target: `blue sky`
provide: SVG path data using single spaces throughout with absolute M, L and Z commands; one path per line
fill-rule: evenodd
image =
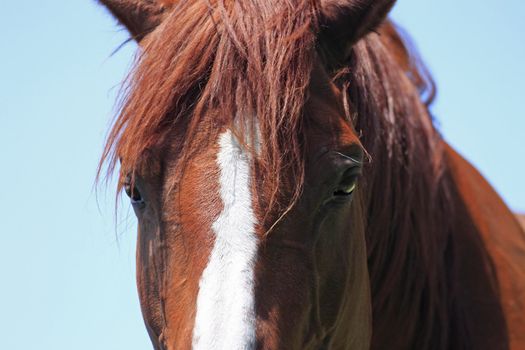
M 0 59 L 0 115 L 2 136 L 0 140 L 1 192 L 0 274 L 2 281 L 0 296 L 0 349 L 88 350 L 151 349 L 143 324 L 135 289 L 134 268 L 135 221 L 126 204 L 118 220 L 114 214 L 114 189 L 100 191 L 97 199 L 93 187 L 96 167 L 120 82 L 129 68 L 135 47 L 130 43 L 111 57 L 111 53 L 127 38 L 106 12 L 91 0 L 73 1 L 11 1 L 3 3 L 0 15 L 1 42 Z M 525 23 L 522 19 L 525 3 L 520 0 L 507 0 L 496 3 L 473 0 L 398 0 L 393 16 L 411 34 L 438 83 L 439 95 L 433 111 L 446 138 L 479 168 L 515 210 L 525 211 L 525 116 L 523 111 L 525 70 Z

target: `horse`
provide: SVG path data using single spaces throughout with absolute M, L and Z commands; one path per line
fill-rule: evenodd
M 119 171 L 119 191 L 126 191 L 138 219 L 137 284 L 144 321 L 155 350 L 197 349 L 525 349 L 525 234 L 517 219 L 478 171 L 450 146 L 436 129 L 429 108 L 435 94 L 432 78 L 400 29 L 387 16 L 396 0 L 99 0 L 129 32 L 139 47 L 136 64 L 125 83 L 119 109 L 102 156 L 99 173 Z

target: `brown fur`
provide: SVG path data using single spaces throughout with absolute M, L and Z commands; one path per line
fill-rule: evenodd
M 291 172 L 298 184 L 302 184 L 303 171 L 300 141 L 301 120 L 300 115 L 309 78 L 315 37 L 312 31 L 312 14 L 307 1 L 296 4 L 281 2 L 277 5 L 266 1 L 241 3 L 216 1 L 213 7 L 208 7 L 204 1 L 187 1 L 176 6 L 164 23 L 144 44 L 142 53 L 131 80 L 121 113 L 112 130 L 104 156 L 110 159 L 113 168 L 118 154 L 124 168 L 135 169 L 147 149 L 157 150 L 165 144 L 167 136 L 176 127 L 185 128 L 186 139 L 209 138 L 197 129 L 203 117 L 210 114 L 216 115 L 215 125 L 232 125 L 235 121 L 253 133 L 253 114 L 258 116 L 260 130 L 265 141 L 261 151 L 267 186 L 274 189 L 271 194 L 272 202 L 276 198 L 282 173 Z M 292 190 L 294 200 L 301 191 L 299 187 Z M 245 16 L 244 13 L 260 13 L 260 16 Z M 286 19 L 273 18 L 278 13 Z M 191 149 L 184 149 L 181 153 L 189 153 Z M 270 35 L 278 31 L 278 36 Z M 194 38 L 190 43 L 188 37 Z
M 471 202 L 462 197 L 462 190 L 457 184 L 459 174 L 452 171 L 449 159 L 449 149 L 433 126 L 431 118 L 419 94 L 431 99 L 434 94 L 431 79 L 426 78 L 417 58 L 411 58 L 401 38 L 392 25 L 388 24 L 381 29 L 381 36 L 370 35 L 355 46 L 353 58 L 343 81 L 348 82 L 349 98 L 356 111 L 357 129 L 361 131 L 363 144 L 373 159 L 368 170 L 364 175 L 368 197 L 368 247 L 374 316 L 373 348 L 408 349 L 434 349 L 463 348 L 490 349 L 525 346 L 517 331 L 507 333 L 507 329 L 523 329 L 523 319 L 518 321 L 513 315 L 515 311 L 505 307 L 500 295 L 500 287 L 506 283 L 508 271 L 515 271 L 517 279 L 513 291 L 506 294 L 505 298 L 519 304 L 524 300 L 525 277 L 518 261 L 520 255 L 507 248 L 505 254 L 516 261 L 499 270 L 493 263 L 501 257 L 492 254 L 490 243 L 484 241 L 477 225 L 478 218 L 470 216 Z M 500 227 L 513 242 L 517 251 L 523 251 L 525 243 L 518 227 Z M 476 262 L 473 266 L 463 259 L 472 258 Z M 502 203 L 499 210 L 509 213 Z M 488 185 L 483 185 L 485 191 L 492 191 Z M 471 171 L 463 166 L 462 172 Z
M 371 163 L 363 178 L 366 185 L 368 222 L 367 233 L 374 316 L 374 348 L 383 349 L 388 339 L 390 349 L 416 348 L 421 349 L 448 349 L 448 328 L 449 318 L 453 311 L 444 306 L 449 302 L 445 291 L 453 292 L 447 284 L 447 266 L 444 259 L 450 229 L 447 225 L 453 209 L 448 205 L 452 200 L 451 185 L 444 177 L 446 167 L 443 156 L 443 146 L 440 135 L 432 126 L 430 118 L 414 84 L 408 77 L 407 71 L 409 58 L 403 55 L 397 56 L 389 52 L 389 45 L 401 42 L 395 31 L 387 27 L 384 38 L 373 34 L 355 45 L 351 63 L 348 69 L 349 75 L 343 77 L 348 83 L 349 98 L 356 112 L 357 129 L 361 131 L 364 146 L 371 156 Z M 396 315 L 396 325 L 391 324 L 395 321 L 386 315 Z M 407 52 L 400 45 L 396 53 Z
M 357 29 L 331 43 L 326 37 L 327 33 L 344 23 L 345 11 L 323 11 L 318 1 L 257 1 L 230 2 L 217 1 L 187 1 L 176 4 L 159 27 L 143 40 L 137 66 L 129 80 L 121 111 L 110 134 L 102 161 L 109 161 L 111 171 L 120 157 L 123 171 L 141 174 L 155 161 L 166 162 L 165 155 L 174 153 L 174 134 L 178 138 L 177 157 L 178 170 L 164 176 L 164 201 L 173 200 L 169 195 L 184 172 L 189 173 L 194 163 L 193 159 L 206 149 L 224 127 L 241 126 L 239 133 L 254 136 L 255 117 L 259 124 L 263 146 L 257 160 L 259 187 L 264 189 L 261 210 L 271 218 L 264 228 L 303 197 L 310 137 L 306 116 L 327 106 L 309 103 L 328 85 L 311 83 L 322 74 L 315 68 L 321 64 L 332 76 L 337 96 L 359 133 L 370 160 L 364 171 L 360 192 L 363 198 L 358 209 L 365 213 L 362 231 L 366 233 L 373 313 L 372 349 L 524 349 L 525 271 L 525 242 L 522 231 L 505 206 L 469 164 L 448 147 L 434 127 L 427 107 L 435 93 L 432 80 L 393 24 L 387 22 L 374 33 L 361 37 L 383 18 L 378 15 L 386 12 L 393 2 L 385 1 L 381 9 L 365 6 Z M 165 319 L 158 322 L 152 332 L 163 343 L 166 336 L 186 348 L 188 337 L 196 284 L 192 278 L 198 276 L 204 264 L 202 255 L 185 271 L 177 272 L 178 255 L 168 254 L 162 261 L 160 290 L 145 294 L 143 301 L 155 294 L 158 301 L 145 308 L 157 310 L 149 317 L 156 320 L 183 308 L 188 310 L 186 322 L 178 320 L 175 326 Z M 283 305 L 280 313 L 264 304 L 258 310 L 267 315 L 267 322 L 260 325 L 259 337 L 268 336 L 267 349 L 283 347 L 277 326 L 289 327 L 289 346 L 298 349 L 301 339 L 292 337 L 297 321 L 305 317 L 295 305 Z M 282 296 L 291 294 L 293 285 L 279 283 L 287 273 L 265 264 L 257 272 L 270 281 L 259 301 L 276 291 Z M 321 332 L 325 324 L 339 323 L 324 313 L 318 330 L 313 328 L 311 348 L 328 339 L 344 349 L 342 326 Z M 297 267 L 298 285 L 308 284 L 302 278 L 308 274 L 295 259 L 275 251 L 261 253 L 271 262 Z M 268 239 L 268 243 L 288 226 L 290 235 L 301 230 L 286 220 Z M 207 224 L 186 223 L 198 237 L 205 239 Z M 179 252 L 196 250 L 177 241 L 167 245 Z M 189 289 L 176 293 L 180 280 L 172 276 L 184 277 Z M 140 276 L 147 279 L 158 270 L 152 267 Z M 176 221 L 168 209 L 162 223 Z M 190 189 L 199 187 L 197 180 L 185 179 Z M 330 111 L 325 121 L 337 120 L 338 112 Z M 320 296 L 312 302 L 340 300 L 331 295 L 324 299 Z M 328 272 L 340 273 L 327 267 L 320 276 L 330 279 Z M 165 242 L 165 236 L 155 254 L 162 256 Z M 200 213 L 202 217 L 212 220 L 212 213 Z M 350 307 L 343 301 L 338 306 L 346 310 Z M 187 207 L 198 205 L 187 198 Z M 290 211 L 290 218 L 302 211 Z M 171 293 L 183 298 L 178 301 Z
M 521 214 L 522 215 L 517 215 L 518 220 L 524 229 L 525 231 L 525 215 Z

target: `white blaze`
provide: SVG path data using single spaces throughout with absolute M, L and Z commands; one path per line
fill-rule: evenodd
M 227 131 L 220 136 L 217 160 L 220 170 L 220 193 L 223 204 L 223 210 L 212 226 L 215 240 L 209 261 L 200 279 L 197 301 L 196 316 L 192 342 L 194 350 L 247 350 L 255 348 L 254 272 L 254 268 L 257 250 L 257 237 L 255 231 L 255 216 L 253 211 L 250 187 L 250 158 L 230 131 Z

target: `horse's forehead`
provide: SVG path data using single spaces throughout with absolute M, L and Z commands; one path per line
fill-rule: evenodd
M 353 112 L 350 106 L 344 104 L 340 98 L 340 91 L 333 83 L 322 87 L 317 90 L 313 89 L 311 94 L 305 105 L 306 118 L 308 119 L 305 130 L 308 142 L 305 144 L 307 153 L 323 147 L 334 148 L 342 147 L 353 144 L 362 147 L 358 134 L 355 129 L 351 116 Z

